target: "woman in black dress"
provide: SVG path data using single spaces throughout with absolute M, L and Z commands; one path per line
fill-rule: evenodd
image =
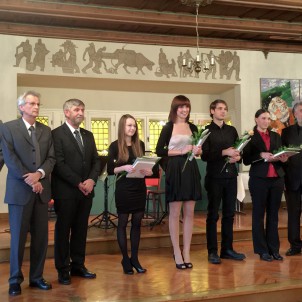
M 144 177 L 152 175 L 152 170 L 141 170 L 142 178 L 127 178 L 125 172 L 130 173 L 134 172 L 133 164 L 136 158 L 144 155 L 145 147 L 143 142 L 139 140 L 137 128 L 137 122 L 133 116 L 126 114 L 121 117 L 118 127 L 118 140 L 112 142 L 109 148 L 107 170 L 109 175 L 115 174 L 118 179 L 116 183 L 115 199 L 118 217 L 117 239 L 123 257 L 122 262 L 123 270 L 125 274 L 134 274 L 132 267 L 134 267 L 138 273 L 144 273 L 147 271 L 140 264 L 138 258 L 138 251 L 140 239 L 141 227 L 141 221 L 144 215 L 146 199 L 146 187 Z M 126 228 L 128 222 L 129 214 L 131 214 L 131 228 L 130 232 L 131 250 L 131 258 L 128 257 Z
M 280 261 L 284 259 L 279 253 L 280 242 L 278 232 L 278 212 L 280 207 L 282 194 L 284 189 L 284 171 L 281 163 L 286 161 L 288 157 L 286 155 L 282 155 L 277 158 L 273 156 L 272 152 L 281 148 L 281 138 L 279 134 L 268 130 L 271 121 L 269 112 L 264 109 L 259 109 L 255 114 L 255 119 L 256 125 L 254 128 L 254 134 L 248 144 L 245 148 L 243 154 L 243 161 L 245 165 L 251 165 L 249 176 L 249 188 L 253 204 L 252 221 L 252 232 L 254 249 L 254 253 L 259 254 L 261 260 L 270 262 L 274 259 Z M 266 215 L 266 223 L 264 221 Z
M 201 178 L 195 158 L 187 163 L 184 170 L 183 170 L 187 157 L 188 152 L 192 152 L 196 155 L 201 155 L 201 147 L 192 146 L 192 134 L 197 131 L 197 127 L 193 124 L 189 122 L 191 107 L 190 100 L 182 94 L 174 98 L 172 102 L 168 122 L 162 129 L 157 145 L 156 150 L 157 155 L 161 157 L 168 157 L 168 161 L 166 169 L 166 184 L 165 188 L 166 196 L 166 202 L 169 203 L 169 230 L 174 252 L 176 268 L 181 269 L 192 268 L 193 266 L 190 260 L 190 248 L 193 228 L 195 201 L 201 200 Z M 181 252 L 179 241 L 179 228 L 180 212 L 183 205 L 183 251 Z

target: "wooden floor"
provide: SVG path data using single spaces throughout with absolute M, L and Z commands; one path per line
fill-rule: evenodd
M 122 274 L 121 257 L 116 249 L 115 229 L 105 230 L 95 227 L 89 228 L 88 255 L 86 259 L 86 266 L 97 273 L 97 278 L 93 280 L 86 280 L 76 277 L 72 277 L 72 284 L 68 286 L 58 284 L 57 277 L 52 258 L 47 259 L 44 274 L 44 278 L 53 283 L 53 289 L 46 292 L 28 287 L 28 276 L 29 262 L 25 261 L 23 267 L 25 280 L 22 286 L 22 296 L 9 297 L 7 293 L 8 289 L 9 262 L 3 261 L 0 265 L 0 290 L 1 302 L 10 301 L 48 301 L 92 302 L 103 301 L 133 302 L 140 301 L 148 302 L 165 301 L 224 301 L 265 302 L 276 301 L 297 302 L 302 301 L 302 256 L 284 257 L 284 261 L 268 263 L 259 260 L 259 256 L 253 254 L 253 248 L 250 240 L 251 218 L 249 212 L 246 216 L 236 215 L 234 248 L 246 254 L 247 258 L 243 263 L 224 259 L 221 265 L 208 264 L 206 247 L 204 238 L 205 220 L 205 213 L 196 215 L 194 230 L 194 241 L 191 259 L 195 268 L 191 270 L 177 270 L 173 261 L 171 247 L 163 247 L 169 245 L 167 223 L 154 227 L 152 232 L 149 227 L 143 227 L 142 246 L 140 253 L 140 261 L 148 270 L 146 274 L 135 274 L 131 276 Z M 280 210 L 280 218 L 281 254 L 284 255 L 288 247 L 288 243 L 286 239 L 286 210 Z M 9 243 L 9 235 L 3 231 L 8 227 L 7 222 L 0 220 L 0 228 L 2 232 L 0 236 L 0 249 L 5 249 Z M 52 248 L 54 221 L 50 221 L 50 251 Z M 96 246 L 108 246 L 99 249 L 97 253 L 92 249 Z

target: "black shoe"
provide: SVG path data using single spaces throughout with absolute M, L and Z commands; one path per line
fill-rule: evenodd
M 260 259 L 264 261 L 270 262 L 273 261 L 273 257 L 269 254 L 268 253 L 264 253 L 262 254 L 258 254 L 260 255 Z
M 127 259 L 128 258 L 124 259 L 123 257 L 123 260 L 121 262 L 123 268 L 124 274 L 131 275 L 135 274 L 134 273 L 132 266 L 132 265 L 129 258 Z
M 286 253 L 285 255 L 288 256 L 292 256 L 296 255 L 301 254 L 301 249 L 289 248 Z
M 175 255 L 173 255 L 173 258 L 175 262 L 176 268 L 182 270 L 187 268 L 185 264 L 186 263 L 177 264 L 175 259 Z
M 33 287 L 38 288 L 42 290 L 48 290 L 52 289 L 52 285 L 44 279 L 43 278 L 37 281 L 30 282 L 30 287 Z
M 244 260 L 246 258 L 244 254 L 240 253 L 238 253 L 235 251 L 231 249 L 229 249 L 227 250 L 221 251 L 220 258 L 225 259 L 230 259 L 240 261 Z
M 73 276 L 78 276 L 83 278 L 92 279 L 96 278 L 96 274 L 92 272 L 88 271 L 88 269 L 84 266 L 76 268 L 71 268 L 70 275 Z
M 273 253 L 270 255 L 274 258 L 273 259 L 281 261 L 283 260 L 283 257 L 278 253 Z
M 138 260 L 136 261 L 132 261 L 134 260 L 130 259 L 130 262 L 133 267 L 137 272 L 138 273 L 144 273 L 148 270 L 144 268 L 143 269 L 139 262 Z
M 192 269 L 193 268 L 193 264 L 190 262 L 188 263 L 184 262 L 185 265 L 187 269 Z
M 221 260 L 217 253 L 213 252 L 214 253 L 210 253 L 208 256 L 208 261 L 213 264 L 220 264 L 221 262 Z
M 59 271 L 58 274 L 58 281 L 60 284 L 67 285 L 71 284 L 71 280 L 70 273 L 69 271 Z
M 9 285 L 9 290 L 8 292 L 10 296 L 16 296 L 21 294 L 21 287 L 19 283 L 14 283 Z

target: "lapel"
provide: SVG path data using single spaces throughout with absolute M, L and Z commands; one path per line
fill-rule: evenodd
M 80 132 L 82 137 L 84 147 L 84 151 L 86 149 L 88 141 L 88 139 L 86 135 L 86 131 L 82 128 L 80 128 Z
M 37 141 L 39 142 L 41 136 L 43 131 L 42 125 L 38 122 L 36 122 L 36 133 Z
M 74 135 L 66 124 L 65 122 L 62 126 L 63 130 L 68 138 L 74 146 L 79 153 L 83 156 L 83 153 L 82 153 L 74 136 Z M 81 130 L 81 134 L 82 136 L 82 132 Z M 85 142 L 84 145 L 85 147 Z
M 20 134 L 21 132 L 23 136 L 29 144 L 33 146 L 33 143 L 25 124 L 22 119 L 23 118 L 19 118 L 17 127 L 19 128 Z
M 254 129 L 254 137 L 253 135 L 254 139 L 255 147 L 261 151 L 262 152 L 267 152 L 265 144 L 262 138 L 257 129 Z

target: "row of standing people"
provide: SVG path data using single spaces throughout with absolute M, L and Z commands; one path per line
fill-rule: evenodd
M 49 128 L 35 121 L 39 112 L 40 96 L 34 92 L 28 92 L 18 99 L 18 107 L 23 118 L 2 125 L 2 143 L 4 159 L 8 167 L 7 187 L 5 200 L 9 205 L 11 236 L 11 264 L 9 293 L 14 296 L 21 293 L 20 283 L 24 280 L 21 269 L 27 230 L 31 231 L 31 252 L 30 285 L 42 289 L 51 289 L 51 284 L 44 280 L 42 276 L 47 246 L 47 232 L 40 232 L 47 229 L 47 202 L 50 197 L 50 187 L 49 176 L 52 170 L 52 189 L 57 217 L 55 236 L 55 264 L 58 271 L 58 279 L 61 284 L 71 284 L 71 274 L 87 278 L 95 278 L 96 274 L 88 271 L 84 264 L 88 217 L 91 208 L 94 186 L 100 173 L 97 153 L 92 133 L 79 127 L 84 117 L 85 104 L 79 100 L 73 99 L 65 102 L 63 109 L 66 119 L 66 123 L 54 130 L 51 136 Z M 233 250 L 233 224 L 237 191 L 237 172 L 236 163 L 241 161 L 241 154 L 232 147 L 238 137 L 236 129 L 224 123 L 228 108 L 224 100 L 216 100 L 210 104 L 210 114 L 213 120 L 208 127 L 211 133 L 202 148 L 193 146 L 190 140 L 193 132 L 197 131 L 197 127 L 189 122 L 191 107 L 189 99 L 184 96 L 177 96 L 172 101 L 168 124 L 162 130 L 156 149 L 158 155 L 169 159 L 166 166 L 166 201 L 169 205 L 169 226 L 175 262 L 178 269 L 192 268 L 190 254 L 195 202 L 201 200 L 201 179 L 195 159 L 182 171 L 188 152 L 192 152 L 207 162 L 205 185 L 208 195 L 208 213 L 206 222 L 208 257 L 209 263 L 220 264 L 222 259 L 244 260 L 246 256 Z M 258 110 L 255 116 L 255 134 L 243 154 L 243 162 L 252 165 L 249 184 L 253 203 L 253 233 L 254 251 L 259 254 L 262 260 L 283 260 L 279 252 L 278 221 L 276 217 L 281 199 L 281 185 L 283 181 L 282 166 L 279 161 L 286 162 L 288 180 L 287 187 L 291 187 L 292 161 L 283 156 L 277 160 L 271 158 L 273 150 L 281 145 L 281 139 L 268 130 L 269 115 L 265 110 Z M 140 273 L 146 272 L 138 260 L 141 221 L 144 213 L 146 196 L 145 180 L 122 177 L 116 183 L 116 206 L 119 218 L 117 236 L 122 255 L 122 265 L 124 273 L 133 274 L 133 268 Z M 144 155 L 144 144 L 138 137 L 136 118 L 130 115 L 124 115 L 119 122 L 118 139 L 109 146 L 108 173 L 119 175 L 123 172 L 132 173 L 134 158 Z M 297 230 L 297 222 L 300 212 L 292 205 L 288 215 L 297 218 L 289 223 L 289 235 L 291 246 L 286 255 L 293 255 L 301 252 L 300 234 Z M 297 143 L 297 135 L 302 124 L 302 103 L 294 110 L 298 124 L 282 137 L 285 145 Z M 296 188 L 288 189 L 288 205 L 300 199 L 301 180 Z M 217 229 L 218 213 L 222 201 L 221 251 L 218 257 Z M 183 250 L 180 249 L 179 236 L 179 216 L 183 205 Z M 131 213 L 131 228 L 130 232 L 131 256 L 128 255 L 126 228 Z M 28 130 L 32 125 L 36 126 L 38 146 L 34 142 L 32 130 Z M 141 170 L 142 176 L 151 176 L 152 170 Z M 264 214 L 267 210 L 267 222 L 264 228 Z M 257 181 L 262 185 L 263 191 L 259 190 Z M 41 157 L 35 157 L 38 149 Z M 227 157 L 227 168 L 223 169 Z M 75 135 L 75 130 L 81 130 Z
M 207 168 L 205 180 L 205 186 L 208 196 L 208 209 L 206 225 L 208 261 L 213 264 L 221 264 L 221 259 L 230 259 L 240 261 L 245 260 L 245 255 L 234 250 L 233 245 L 233 226 L 237 193 L 237 163 L 243 162 L 247 165 L 251 165 L 249 184 L 253 206 L 252 227 L 254 251 L 263 261 L 284 260 L 279 251 L 280 245 L 278 233 L 278 213 L 284 188 L 284 169 L 287 170 L 286 185 L 287 189 L 289 213 L 289 239 L 291 247 L 285 255 L 289 256 L 301 253 L 300 226 L 300 219 L 301 205 L 293 209 L 293 204 L 300 204 L 300 187 L 295 193 L 291 193 L 292 175 L 300 173 L 299 181 L 295 180 L 296 186 L 301 185 L 301 172 L 286 155 L 274 157 L 273 152 L 283 146 L 279 135 L 269 130 L 270 119 L 269 112 L 263 109 L 258 110 L 255 114 L 255 120 L 254 135 L 242 154 L 233 147 L 238 137 L 236 129 L 224 122 L 227 115 L 228 107 L 226 101 L 218 99 L 210 104 L 210 115 L 213 121 L 207 126 L 211 133 L 201 148 L 191 144 L 191 135 L 198 130 L 196 126 L 189 122 L 191 107 L 190 101 L 187 97 L 180 95 L 173 99 L 167 124 L 162 129 L 156 148 L 157 155 L 164 158 L 166 178 L 165 184 L 166 200 L 169 206 L 169 228 L 176 268 L 185 269 L 193 267 L 190 257 L 190 250 L 193 226 L 195 202 L 201 200 L 201 179 L 196 160 L 190 161 L 186 164 L 187 154 L 192 152 L 207 162 Z M 302 104 L 300 103 L 293 108 L 298 124 L 284 132 L 282 139 L 285 146 L 300 143 L 296 134 L 302 122 Z M 123 171 L 131 173 L 133 169 L 131 165 L 135 157 L 123 164 L 119 163 L 119 157 L 116 148 L 118 141 L 112 144 L 109 149 L 109 155 L 115 154 L 109 161 L 113 166 L 107 172 L 118 174 Z M 120 131 L 127 133 L 127 120 L 132 122 L 135 127 L 134 133 L 128 134 L 130 137 L 137 136 L 137 126 L 134 116 L 125 116 L 124 127 L 119 127 Z M 220 206 L 222 206 L 221 239 L 220 255 L 218 255 L 217 226 Z M 125 273 L 132 274 L 131 259 L 124 251 L 122 263 Z M 179 225 L 181 209 L 183 209 L 183 242 L 181 251 L 179 240 Z M 143 181 L 139 180 L 143 186 L 140 213 L 141 222 L 145 199 L 145 186 Z M 123 203 L 122 195 L 119 200 L 127 213 L 134 213 L 128 203 Z M 131 251 L 137 260 L 137 251 L 133 246 L 139 247 L 131 238 Z M 146 272 L 137 261 L 137 265 L 132 265 L 139 273 Z M 123 178 L 129 184 L 129 188 L 124 191 L 129 193 L 135 186 L 130 183 L 130 179 Z M 128 156 L 134 150 L 128 139 Z M 138 200 L 127 194 L 128 202 Z M 301 160 L 301 154 L 293 158 L 296 162 Z M 119 166 L 118 170 L 114 169 L 114 165 Z M 291 218 L 296 215 L 295 223 Z M 116 188 L 118 192 L 122 183 Z M 126 235 L 124 223 L 124 237 Z M 125 263 L 128 263 L 127 269 Z

